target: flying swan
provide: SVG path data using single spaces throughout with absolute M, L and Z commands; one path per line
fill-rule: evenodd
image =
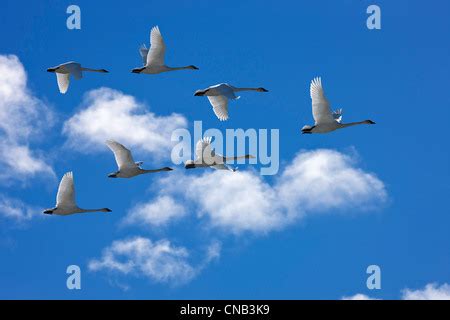
M 315 122 L 315 126 L 305 125 L 301 130 L 303 134 L 322 133 L 327 133 L 339 129 L 361 124 L 376 124 L 371 120 L 366 120 L 358 122 L 342 123 L 342 116 L 343 110 L 339 109 L 333 112 L 331 111 L 329 103 L 324 94 L 320 77 L 312 80 L 310 87 L 310 93 L 312 101 L 312 111 Z
M 64 94 L 67 92 L 69 85 L 69 78 L 71 74 L 75 79 L 80 80 L 83 76 L 83 71 L 94 72 L 104 73 L 108 73 L 108 71 L 104 69 L 97 69 L 85 68 L 81 66 L 81 64 L 74 62 L 67 62 L 52 68 L 48 68 L 46 71 L 56 73 L 58 86 L 60 93 Z
M 231 99 L 235 100 L 241 98 L 234 93 L 242 91 L 248 91 L 267 92 L 269 91 L 262 87 L 256 88 L 238 88 L 230 85 L 226 83 L 221 83 L 195 92 L 194 96 L 207 96 L 213 108 L 213 111 L 220 121 L 225 121 L 229 119 L 228 110 L 228 100 Z
M 106 143 L 113 153 L 119 170 L 115 172 L 108 175 L 108 177 L 113 178 L 130 178 L 142 174 L 158 172 L 163 171 L 170 171 L 174 169 L 167 167 L 153 170 L 149 170 L 143 169 L 139 166 L 144 162 L 134 162 L 131 152 L 125 147 L 121 144 L 117 142 L 109 139 Z
M 63 177 L 59 185 L 56 201 L 56 208 L 48 209 L 43 212 L 44 214 L 67 215 L 78 213 L 91 212 L 111 212 L 111 210 L 107 208 L 95 209 L 82 209 L 78 207 L 75 201 L 75 193 L 73 176 L 73 172 L 67 172 Z
M 166 47 L 164 42 L 160 31 L 158 26 L 156 26 L 151 29 L 150 36 L 150 49 L 147 49 L 145 45 L 142 45 L 139 51 L 142 58 L 144 66 L 140 68 L 134 68 L 131 73 L 158 74 L 164 72 L 187 69 L 198 70 L 196 66 L 192 65 L 183 67 L 170 67 L 165 65 L 164 60 L 165 51 Z
M 195 161 L 193 160 L 187 160 L 185 163 L 185 168 L 188 169 L 203 167 L 209 167 L 220 170 L 227 170 L 235 172 L 238 168 L 231 168 L 224 163 L 232 160 L 243 159 L 247 159 L 254 158 L 254 156 L 250 155 L 241 156 L 237 157 L 226 157 L 215 153 L 215 151 L 211 149 L 211 137 L 204 137 L 203 139 L 198 141 L 196 145 L 196 152 L 195 150 L 196 157 Z

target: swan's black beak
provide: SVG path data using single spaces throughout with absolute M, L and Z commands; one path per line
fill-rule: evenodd
M 133 68 L 131 72 L 134 73 L 138 73 L 138 74 L 142 72 L 145 68 L 135 68 L 134 70 Z
M 53 214 L 53 211 L 51 210 L 46 210 L 42 212 L 45 214 Z
M 376 124 L 374 121 L 370 120 L 366 120 L 367 123 L 370 124 Z
M 193 65 L 190 66 L 190 67 L 195 70 L 199 70 L 199 68 Z
M 169 167 L 164 167 L 163 170 L 166 171 L 172 171 L 175 170 Z
M 193 164 L 186 164 L 185 167 L 185 169 L 191 169 L 195 168 L 195 165 Z
M 116 173 L 112 173 L 107 175 L 109 176 L 107 177 L 112 178 L 117 178 L 117 174 Z
M 262 92 L 268 92 L 268 90 L 264 88 L 260 88 L 258 89 Z
M 203 96 L 204 94 L 204 92 L 202 91 L 196 91 L 194 94 L 194 96 Z
M 56 70 L 56 68 L 49 68 L 48 67 L 47 72 L 55 72 Z

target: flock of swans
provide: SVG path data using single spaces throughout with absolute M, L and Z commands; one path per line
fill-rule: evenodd
M 339 109 L 333 112 L 328 101 L 325 96 L 320 77 L 313 79 L 310 85 L 310 94 L 312 101 L 312 112 L 315 123 L 314 125 L 305 125 L 301 130 L 303 134 L 326 133 L 339 129 L 362 124 L 376 124 L 371 119 L 358 122 L 342 123 L 343 110 Z M 192 65 L 181 67 L 170 67 L 165 64 L 164 59 L 166 47 L 158 26 L 151 28 L 150 37 L 150 49 L 143 44 L 139 50 L 143 63 L 142 67 L 132 69 L 131 73 L 144 74 L 158 74 L 164 72 L 189 69 L 198 70 L 196 66 Z M 241 98 L 235 93 L 243 91 L 269 92 L 264 88 L 260 87 L 252 88 L 245 87 L 239 88 L 226 83 L 222 83 L 195 91 L 194 96 L 207 96 L 214 113 L 221 122 L 229 119 L 228 104 L 228 99 L 235 100 Z M 115 140 L 109 140 L 105 143 L 113 153 L 117 164 L 118 170 L 107 176 L 111 178 L 131 178 L 139 175 L 173 170 L 170 166 L 157 169 L 141 169 L 142 162 L 135 162 L 130 150 Z M 251 155 L 228 157 L 218 154 L 211 148 L 211 137 L 205 137 L 196 143 L 195 160 L 186 160 L 185 169 L 208 167 L 220 170 L 228 170 L 234 172 L 238 168 L 232 168 L 226 164 L 226 161 L 255 158 Z M 67 172 L 60 181 L 56 199 L 56 206 L 42 212 L 46 214 L 65 215 L 88 212 L 111 212 L 110 208 L 90 209 L 82 209 L 76 204 L 73 172 Z M 75 79 L 80 80 L 83 76 L 83 72 L 109 73 L 104 69 L 94 69 L 83 67 L 79 63 L 71 61 L 46 70 L 55 73 L 60 93 L 65 94 L 69 88 L 70 74 Z

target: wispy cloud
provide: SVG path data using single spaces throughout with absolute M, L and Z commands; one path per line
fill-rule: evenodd
M 4 181 L 7 180 L 23 180 L 37 174 L 41 174 L 54 176 L 53 169 L 42 155 L 31 147 L 32 142 L 42 138 L 45 131 L 53 123 L 54 115 L 47 105 L 31 93 L 27 86 L 27 77 L 25 69 L 16 55 L 0 55 L 0 164 L 5 167 L 0 172 L 0 179 Z
M 450 300 L 450 285 L 446 283 L 439 285 L 436 283 L 428 283 L 423 289 L 419 289 L 413 290 L 407 288 L 402 290 L 401 300 Z M 368 296 L 364 294 L 359 293 L 352 296 L 347 297 L 343 297 L 342 300 L 379 300 Z
M 187 121 L 182 115 L 174 113 L 167 116 L 159 116 L 149 111 L 144 104 L 137 101 L 134 97 L 109 88 L 100 88 L 87 93 L 84 97 L 81 110 L 65 122 L 63 132 L 68 138 L 67 142 L 70 147 L 85 152 L 89 152 L 101 150 L 107 150 L 104 145 L 105 140 L 114 139 L 139 152 L 149 153 L 156 157 L 168 157 L 172 146 L 171 139 L 172 132 L 178 128 L 183 128 L 187 126 Z
M 140 203 L 130 209 L 126 217 L 124 218 L 123 223 L 127 225 L 134 224 L 138 224 L 142 225 L 160 227 L 167 224 L 173 220 L 186 214 L 185 207 L 175 202 L 173 198 L 169 196 L 160 196 L 151 201 L 144 203 Z
M 164 239 L 154 242 L 147 238 L 141 237 L 135 237 L 122 240 L 116 240 L 108 247 L 104 249 L 100 258 L 91 260 L 88 265 L 90 271 L 107 271 L 127 275 L 143 276 L 153 281 L 163 283 L 168 283 L 174 285 L 180 285 L 188 282 L 197 275 L 200 270 L 204 268 L 206 264 L 218 257 L 220 248 L 215 245 L 209 248 L 205 259 L 196 265 L 193 265 L 190 261 L 189 251 L 184 247 L 178 247 L 174 245 L 168 240 Z
M 0 217 L 13 220 L 20 223 L 31 220 L 33 217 L 37 216 L 39 212 L 38 208 L 31 206 L 18 199 L 13 198 L 0 194 Z
M 426 285 L 423 289 L 414 290 L 408 289 L 404 289 L 402 292 L 402 299 L 405 300 L 450 300 L 450 285 L 446 283 L 439 285 L 435 283 L 431 283 Z

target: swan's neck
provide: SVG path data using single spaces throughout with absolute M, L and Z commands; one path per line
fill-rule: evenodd
M 167 71 L 185 70 L 188 69 L 193 69 L 192 66 L 175 67 L 167 67 L 166 65 Z
M 82 67 L 81 69 L 82 71 L 95 72 L 103 73 L 106 71 L 103 69 L 96 69 L 86 68 Z
M 258 88 L 248 88 L 242 87 L 244 88 L 233 87 L 233 91 L 237 92 L 242 91 L 257 91 L 260 89 Z
M 104 208 L 94 209 L 81 209 L 82 208 L 78 209 L 81 210 L 79 211 L 83 213 L 92 212 L 106 212 L 108 211 Z
M 343 123 L 339 124 L 340 129 L 341 128 L 342 128 L 358 125 L 365 124 L 369 124 L 365 121 L 361 121 L 357 122 L 354 122 L 342 124 Z
M 245 155 L 243 156 L 238 156 L 228 157 L 224 157 L 224 161 L 228 161 L 242 159 L 249 159 L 253 157 L 254 156 L 249 155 Z

